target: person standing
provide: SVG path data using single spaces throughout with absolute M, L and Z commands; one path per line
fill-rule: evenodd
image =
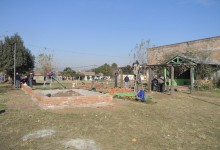
M 20 88 L 21 82 L 21 78 L 19 74 L 20 73 L 16 73 L 15 78 L 15 88 Z
M 28 78 L 29 85 L 32 89 L 33 85 L 33 74 L 31 72 Z
M 158 80 L 159 86 L 159 90 L 160 92 L 164 92 L 165 88 L 165 80 L 163 76 L 161 74 Z
M 126 77 L 124 79 L 125 83 L 125 87 L 128 88 L 129 88 L 129 78 L 126 74 Z
M 114 88 L 117 88 L 117 79 L 118 75 L 119 74 L 115 73 L 114 78 Z
M 152 81 L 152 87 L 151 87 L 153 91 L 158 91 L 158 93 L 160 89 L 158 83 L 158 79 L 157 75 L 155 75 L 153 80 Z

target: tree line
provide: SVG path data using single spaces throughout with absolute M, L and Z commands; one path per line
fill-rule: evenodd
M 115 72 L 117 72 L 118 65 L 115 63 L 113 63 L 110 65 L 106 63 L 96 68 L 91 69 L 86 71 L 90 72 L 89 71 L 95 72 L 95 74 L 97 74 L 101 73 L 105 76 L 113 76 Z M 79 72 L 75 72 L 77 71 L 71 69 L 70 67 L 67 67 L 63 70 L 62 75 L 63 75 L 67 77 L 73 77 L 78 78 L 83 76 L 84 75 Z
M 16 71 L 22 74 L 26 74 L 30 72 L 33 72 L 34 68 L 38 71 L 43 75 L 44 75 L 49 71 L 54 71 L 54 69 L 58 69 L 53 66 L 53 55 L 44 53 L 40 54 L 36 57 L 32 54 L 30 50 L 24 46 L 24 43 L 21 37 L 17 33 L 12 36 L 7 36 L 2 40 L 0 40 L 0 72 L 3 72 L 12 78 L 13 78 L 14 74 L 14 53 L 16 57 L 15 65 Z M 118 65 L 115 63 L 110 64 L 106 63 L 98 67 L 87 71 L 91 71 L 96 73 L 94 74 L 98 74 L 101 73 L 105 76 L 114 76 L 115 72 L 117 72 Z M 62 72 L 62 75 L 70 77 L 77 77 L 81 76 L 81 74 L 76 72 L 76 71 L 71 69 L 70 67 L 66 67 Z M 139 49 L 145 49 L 142 43 L 141 45 Z M 131 72 L 124 72 L 128 74 Z M 135 51 L 137 51 L 137 46 Z M 36 63 L 35 65 L 35 60 L 36 58 Z M 128 65 L 127 67 L 132 67 Z

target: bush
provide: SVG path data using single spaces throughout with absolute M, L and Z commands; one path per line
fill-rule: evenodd
M 215 86 L 216 88 L 220 88 L 220 77 L 219 79 L 215 80 Z
M 195 84 L 196 86 L 196 88 L 201 89 L 210 89 L 214 88 L 213 80 L 196 80 Z

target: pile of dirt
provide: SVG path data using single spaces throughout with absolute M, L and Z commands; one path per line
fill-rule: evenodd
M 51 97 L 67 97 L 76 96 L 80 96 L 82 95 L 74 91 L 70 90 L 68 91 L 61 91 L 55 94 L 52 94 Z

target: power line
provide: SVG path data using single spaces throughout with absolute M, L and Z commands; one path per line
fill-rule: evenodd
M 88 55 L 95 56 L 104 57 L 104 59 L 109 57 L 109 59 L 113 58 L 120 59 L 129 59 L 129 57 L 125 57 L 125 55 L 116 55 L 118 56 L 106 55 L 102 54 L 90 53 L 75 51 L 65 50 L 58 49 L 54 50 L 56 48 L 52 48 L 44 46 L 35 45 L 31 44 L 26 44 L 29 46 L 33 47 L 38 48 L 39 55 L 41 53 L 47 52 L 51 53 L 50 52 L 54 54 L 54 53 L 58 52 L 61 53 L 59 52 L 70 53 L 84 55 Z M 82 66 L 78 67 L 70 67 L 76 69 L 85 68 L 90 66 Z M 95 65 L 91 65 L 92 68 L 92 66 L 93 66 Z M 95 57 L 94 59 L 96 59 Z
M 72 68 L 83 68 L 94 67 L 98 65 L 90 65 L 88 66 L 83 66 L 71 67 Z
M 68 50 L 63 50 L 59 49 L 53 50 L 56 48 L 51 48 L 43 46 L 39 46 L 30 44 L 27 44 L 30 46 L 43 49 L 48 50 L 54 51 L 57 52 L 64 52 L 76 54 L 86 55 L 99 56 L 109 57 L 113 57 L 116 58 L 114 57 L 119 58 L 126 58 L 127 60 L 127 57 L 119 56 L 115 55 L 117 56 L 111 55 L 100 54 L 92 53 L 83 52 Z

